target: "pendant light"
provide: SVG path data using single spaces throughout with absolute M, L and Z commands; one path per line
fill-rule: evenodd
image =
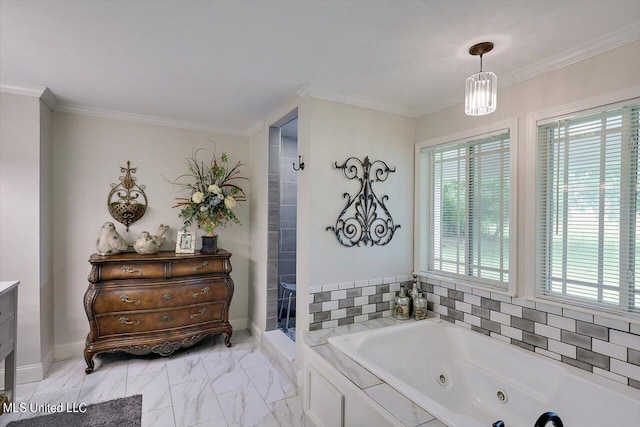
M 492 72 L 482 71 L 482 56 L 493 49 L 494 45 L 492 42 L 483 42 L 472 46 L 469 50 L 469 55 L 480 55 L 480 72 L 472 75 L 466 80 L 465 101 L 465 111 L 467 115 L 476 116 L 489 114 L 495 111 L 497 99 L 497 78 L 496 74 Z

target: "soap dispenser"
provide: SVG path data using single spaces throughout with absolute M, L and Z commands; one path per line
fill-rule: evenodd
M 393 317 L 399 320 L 406 320 L 410 319 L 410 298 L 406 294 L 405 288 L 401 288 L 400 293 L 395 299 L 395 308 L 394 312 Z
M 427 316 L 427 299 L 420 292 L 413 302 L 413 314 L 415 320 L 424 320 Z

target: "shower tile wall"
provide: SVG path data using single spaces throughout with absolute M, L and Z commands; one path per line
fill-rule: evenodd
M 282 290 L 279 286 L 279 282 L 296 283 L 296 230 L 297 174 L 293 169 L 293 163 L 297 163 L 297 140 L 292 138 L 280 137 L 280 129 L 276 127 L 271 127 L 269 137 L 268 229 L 267 313 L 266 330 L 275 330 L 278 325 L 278 316 L 279 300 L 282 296 Z M 295 299 L 291 305 L 295 308 Z
M 291 138 L 283 137 L 280 153 L 280 194 L 279 217 L 280 246 L 278 255 L 279 263 L 278 277 L 280 282 L 291 283 L 296 283 L 296 232 L 297 188 L 297 173 L 293 168 L 293 164 L 297 162 L 297 140 Z M 295 307 L 293 301 L 291 307 Z
M 280 189 L 280 129 L 276 127 L 270 127 L 269 132 L 269 156 L 268 179 L 268 245 L 267 268 L 267 309 L 266 330 L 273 330 L 277 328 L 278 303 L 279 282 L 278 277 L 279 241 Z

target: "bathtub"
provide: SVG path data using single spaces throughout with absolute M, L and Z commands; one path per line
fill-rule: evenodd
M 566 427 L 609 426 L 640 426 L 640 391 L 534 353 L 438 319 L 431 319 L 330 338 L 330 343 L 366 368 L 421 407 L 452 427 L 489 427 L 498 420 L 503 420 L 506 427 L 533 427 L 539 416 L 546 412 L 557 412 Z

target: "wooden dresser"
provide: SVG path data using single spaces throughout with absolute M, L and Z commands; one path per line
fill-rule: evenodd
M 220 250 L 213 254 L 177 254 L 173 252 L 162 252 L 152 255 L 140 255 L 136 253 L 125 253 L 107 256 L 93 254 L 89 260 L 92 266 L 88 279 L 90 283 L 84 297 L 84 305 L 90 327 L 83 355 L 87 364 L 86 373 L 91 373 L 94 368 L 93 357 L 98 353 L 121 351 L 139 355 L 155 352 L 166 357 L 179 348 L 191 346 L 210 334 L 226 333 L 226 347 L 231 346 L 232 326 L 228 323 L 229 309 L 234 290 L 234 284 L 229 274 L 232 270 L 229 251 Z

